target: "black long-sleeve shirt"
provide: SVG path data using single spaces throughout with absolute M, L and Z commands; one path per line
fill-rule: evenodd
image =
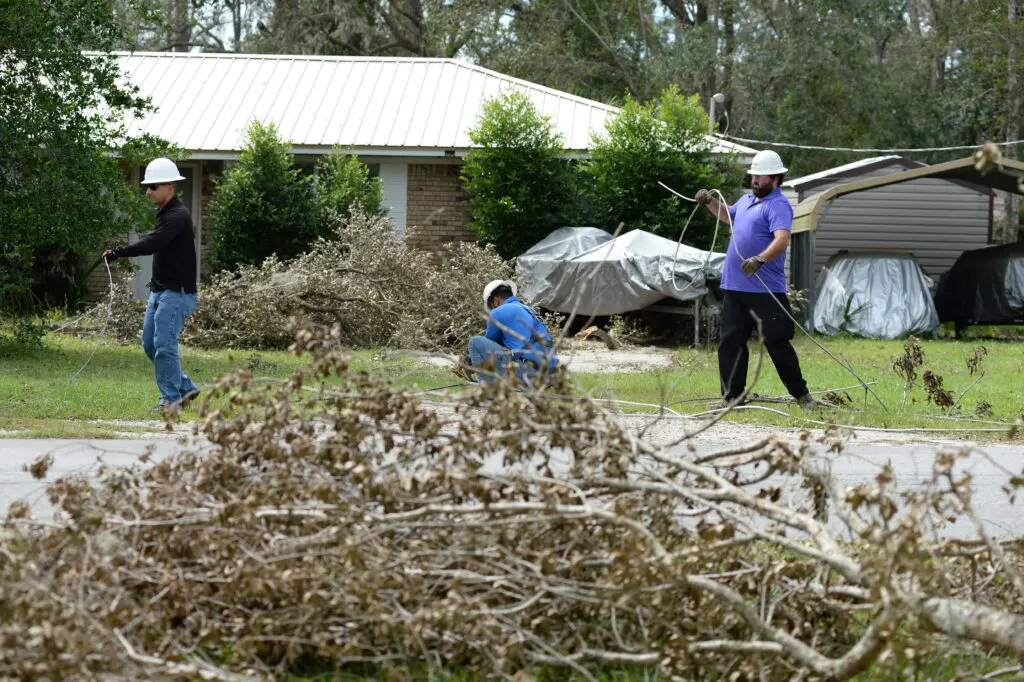
M 197 267 L 193 225 L 190 213 L 175 195 L 157 213 L 157 225 L 155 230 L 133 244 L 119 248 L 119 255 L 127 257 L 154 255 L 150 288 L 154 291 L 171 290 L 197 294 Z

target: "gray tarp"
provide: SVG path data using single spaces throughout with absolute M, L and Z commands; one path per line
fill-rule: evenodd
M 706 278 L 720 280 L 725 254 L 707 252 L 675 242 L 641 230 L 635 230 L 614 238 L 605 231 L 588 227 L 567 227 L 557 230 L 517 258 L 517 278 L 520 296 L 538 306 L 560 312 L 576 312 L 583 315 L 609 315 L 642 309 L 665 297 L 688 300 L 700 297 L 707 292 Z
M 914 333 L 930 333 L 935 331 L 940 323 L 930 291 L 931 283 L 911 254 L 873 252 L 872 253 L 838 254 L 831 258 L 819 278 L 813 316 L 814 330 L 834 336 L 842 331 L 864 337 L 886 339 L 894 339 Z
M 1010 306 L 1018 310 L 1024 311 L 1024 258 L 1010 258 L 1007 264 L 1007 269 L 1005 277 L 1005 284 L 1007 299 Z

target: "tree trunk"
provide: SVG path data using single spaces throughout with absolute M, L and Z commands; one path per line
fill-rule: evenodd
M 923 614 L 935 628 L 957 639 L 965 639 L 1008 649 L 1018 654 L 1024 654 L 1024 617 L 971 602 L 941 598 L 930 598 L 923 603 Z
M 662 0 L 663 5 L 672 14 L 675 19 L 684 24 L 692 26 L 701 25 L 705 24 L 708 19 L 708 8 L 707 3 L 698 3 L 695 11 L 692 16 L 685 0 Z
M 240 45 L 242 34 L 242 22 L 243 0 L 236 0 L 231 3 L 233 31 L 233 38 L 232 49 L 236 52 L 240 51 Z
M 188 0 L 174 0 L 173 11 L 173 33 L 171 43 L 172 52 L 188 52 L 191 44 L 191 24 L 189 14 L 189 4 Z
M 425 17 L 420 0 L 390 0 L 383 17 L 391 32 L 394 45 L 413 56 L 427 56 L 431 53 L 426 43 L 425 28 Z
M 918 0 L 910 0 L 907 4 L 910 25 L 916 36 L 919 38 L 923 37 L 921 14 L 918 7 Z
M 1008 42 L 1007 63 L 1008 67 L 1007 82 L 1007 95 L 1008 99 L 1006 137 L 1007 141 L 1018 139 L 1020 132 L 1020 118 L 1021 98 L 1017 66 L 1018 35 L 1017 30 L 1018 13 L 1017 0 L 1008 0 Z M 1001 242 L 1006 243 L 1016 242 L 1019 222 L 1019 196 L 1014 193 L 1008 193 L 1006 204 L 1005 221 Z M 1018 156 L 1017 145 L 1007 145 L 1005 152 L 1007 158 L 1016 160 Z
M 736 44 L 735 27 L 735 0 L 723 0 L 722 7 L 722 28 L 724 36 L 723 54 L 721 58 L 722 68 L 722 76 L 719 90 L 725 95 L 726 99 L 722 109 L 727 112 L 732 101 L 732 87 L 733 65 Z

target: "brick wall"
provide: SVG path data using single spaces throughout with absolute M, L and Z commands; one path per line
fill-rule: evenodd
M 465 195 L 459 179 L 460 166 L 456 164 L 408 164 L 407 240 L 410 246 L 432 252 L 441 252 L 449 243 L 461 241 L 475 241 L 475 234 L 466 227 L 468 212 Z
M 97 267 L 90 272 L 86 279 L 82 295 L 83 300 L 89 302 L 97 302 L 106 298 L 108 291 L 108 278 L 106 269 L 101 262 Z M 112 274 L 116 274 L 112 269 Z

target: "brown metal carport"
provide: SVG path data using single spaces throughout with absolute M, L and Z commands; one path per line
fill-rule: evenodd
M 813 303 L 815 295 L 814 267 L 815 259 L 815 233 L 826 214 L 830 203 L 839 197 L 880 187 L 922 179 L 944 179 L 1024 195 L 1020 183 L 1024 173 L 1024 162 L 1006 159 L 984 173 L 979 170 L 973 157 L 962 159 L 834 186 L 802 202 L 794 209 L 793 234 L 790 265 L 794 289 L 807 289 L 809 300 Z

